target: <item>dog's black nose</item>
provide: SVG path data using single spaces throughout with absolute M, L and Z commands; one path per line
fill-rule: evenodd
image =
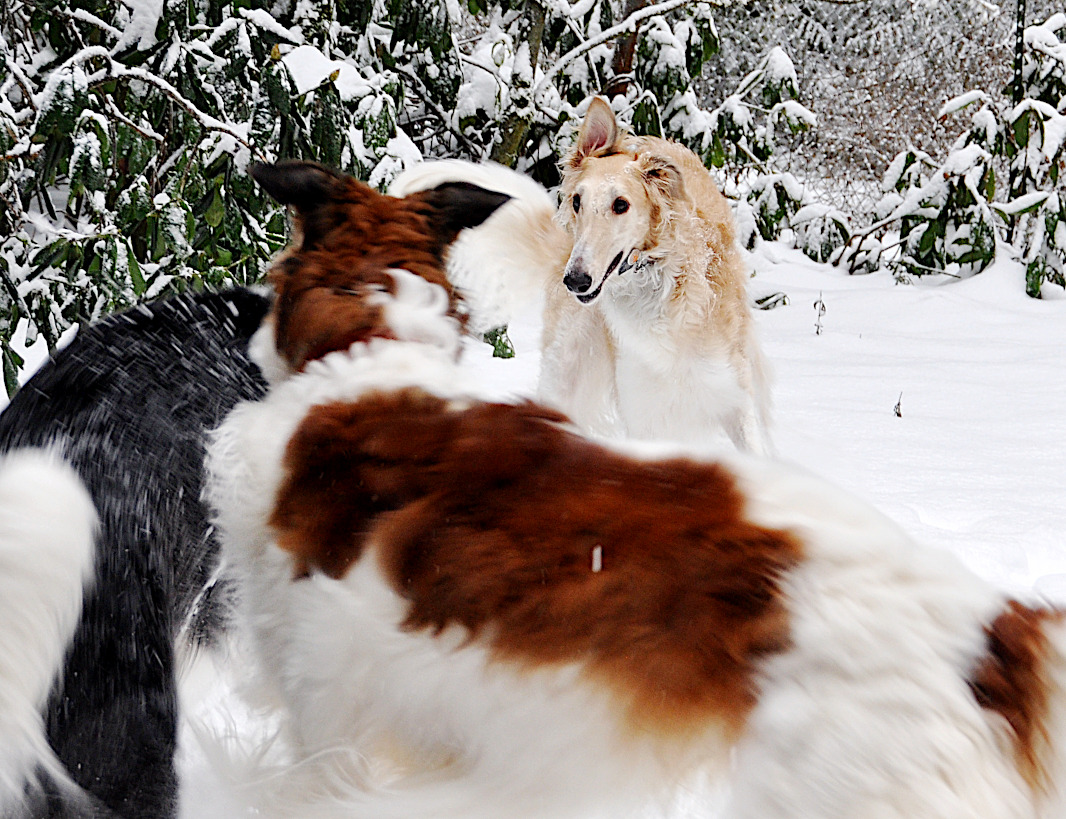
M 582 294 L 587 292 L 592 286 L 592 277 L 582 270 L 571 270 L 566 273 L 564 277 L 564 283 L 570 292 L 577 294 Z

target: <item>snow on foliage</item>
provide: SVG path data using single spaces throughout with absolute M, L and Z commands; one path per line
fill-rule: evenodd
M 979 88 L 951 98 L 938 110 L 942 120 L 975 108 L 969 125 L 940 162 L 910 145 L 890 162 L 882 181 L 883 196 L 873 209 L 871 225 L 848 233 L 844 225 L 829 238 L 840 242 L 830 259 L 854 273 L 888 267 L 902 281 L 934 273 L 964 278 L 982 271 L 1003 251 L 1027 264 L 1026 289 L 1030 296 L 1039 297 L 1046 283 L 1066 287 L 1066 193 L 1063 176 L 1066 158 L 1066 50 L 1056 34 L 1066 27 L 1066 15 L 1057 13 L 1041 24 L 1025 28 L 1020 88 L 1015 89 L 1022 99 L 1017 105 L 1005 94 L 993 95 Z
M 946 118 L 976 108 L 972 126 L 944 162 L 906 151 L 892 163 L 878 214 L 849 214 L 817 207 L 803 185 L 772 163 L 782 140 L 818 125 L 801 100 L 795 64 L 781 47 L 766 48 L 717 100 L 694 90 L 708 59 L 721 47 L 712 4 L 695 0 L 465 0 L 333 3 L 329 0 L 255 0 L 237 5 L 218 0 L 100 0 L 89 10 L 14 0 L 0 20 L 0 347 L 9 389 L 21 363 L 8 340 L 22 318 L 52 347 L 66 327 L 149 297 L 190 288 L 256 281 L 283 238 L 286 216 L 247 179 L 250 161 L 297 157 L 320 160 L 383 187 L 405 167 L 426 157 L 456 156 L 500 161 L 528 172 L 548 187 L 558 183 L 558 161 L 569 147 L 590 95 L 605 94 L 621 122 L 639 132 L 680 140 L 738 184 L 738 217 L 750 242 L 790 234 L 812 259 L 831 258 L 856 270 L 889 264 L 904 276 L 944 270 L 961 276 L 981 269 L 1004 242 L 1029 266 L 1029 291 L 1036 296 L 1044 282 L 1063 283 L 1061 166 L 1064 140 L 1062 13 L 1026 30 L 1025 101 L 1015 107 L 982 90 L 954 99 L 940 111 Z M 1049 194 L 1020 209 L 1006 206 L 1035 190 Z M 1009 182 L 995 185 L 1004 162 Z
M 99 0 L 90 11 L 16 0 L 0 19 L 0 273 L 0 343 L 9 389 L 21 363 L 8 342 L 17 322 L 24 318 L 51 348 L 67 326 L 169 291 L 255 281 L 284 237 L 284 214 L 252 185 L 244 170 L 251 161 L 293 157 L 317 159 L 384 187 L 403 168 L 428 156 L 491 158 L 528 170 L 550 186 L 557 181 L 556 163 L 569 146 L 589 96 L 607 90 L 621 121 L 643 132 L 683 139 L 715 163 L 760 161 L 771 153 L 778 113 L 788 122 L 801 121 L 790 63 L 782 52 L 772 54 L 760 78 L 727 104 L 728 126 L 688 90 L 718 44 L 710 3 L 687 0 L 580 0 L 530 4 L 509 0 L 428 0 L 420 3 L 253 0 L 236 6 L 223 0 Z

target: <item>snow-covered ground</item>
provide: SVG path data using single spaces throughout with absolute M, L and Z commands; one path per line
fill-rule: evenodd
M 972 279 L 900 286 L 890 276 L 850 277 L 831 267 L 814 264 L 797 252 L 770 245 L 754 256 L 753 294 L 775 289 L 788 294 L 790 305 L 757 316 L 767 353 L 776 368 L 776 439 L 781 457 L 802 464 L 865 497 L 923 542 L 951 550 L 979 574 L 1012 590 L 1066 600 L 1066 334 L 1066 301 L 1060 288 L 1045 288 L 1046 300 L 1032 300 L 1024 294 L 1022 268 L 1004 261 Z M 821 334 L 815 334 L 816 301 L 825 305 Z
M 781 458 L 807 467 L 869 500 L 925 543 L 953 551 L 977 573 L 1016 592 L 1066 601 L 1066 300 L 1060 290 L 1050 287 L 1043 302 L 1025 297 L 1021 268 L 1004 262 L 969 280 L 898 285 L 886 274 L 853 278 L 777 243 L 762 247 L 749 258 L 756 273 L 750 284 L 753 297 L 782 291 L 790 303 L 756 315 L 762 340 L 775 371 L 775 442 Z M 538 366 L 536 314 L 512 324 L 511 336 L 519 355 L 513 360 L 492 359 L 488 346 L 471 342 L 467 362 L 504 393 L 532 394 Z M 218 762 L 204 759 L 189 729 L 185 731 L 185 769 L 190 796 L 184 813 L 191 818 L 237 815 L 213 782 Z M 192 722 L 205 719 L 217 728 L 221 715 L 229 714 L 237 735 L 261 728 L 209 675 L 193 687 Z M 816 334 L 818 300 L 826 307 Z

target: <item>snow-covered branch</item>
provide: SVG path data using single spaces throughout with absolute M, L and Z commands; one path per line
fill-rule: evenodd
M 118 79 L 133 79 L 154 87 L 170 99 L 206 130 L 221 133 L 229 136 L 248 149 L 256 156 L 262 155 L 247 138 L 246 134 L 237 130 L 230 125 L 202 111 L 178 91 L 175 87 L 165 80 L 147 71 L 137 68 L 128 68 L 110 59 L 106 67 L 90 77 L 90 83 L 94 84 L 103 79 L 113 78 Z
M 104 21 L 98 17 L 83 9 L 76 9 L 72 10 L 59 7 L 54 12 L 70 18 L 96 27 L 110 36 L 116 39 L 121 38 L 122 32 Z
M 694 2 L 696 0 L 666 0 L 633 13 L 620 23 L 603 31 L 598 35 L 587 40 L 560 57 L 543 75 L 532 92 L 535 100 L 542 94 L 554 77 L 568 65 L 589 51 L 623 34 L 635 32 L 638 23 L 645 19 L 664 14 Z
M 471 153 L 477 153 L 477 148 L 461 132 L 453 128 L 451 124 L 452 117 L 446 112 L 433 100 L 433 96 L 418 77 L 407 68 L 396 66 L 396 72 L 407 79 L 414 85 L 427 108 L 433 112 L 444 128 L 448 129 L 451 134 Z

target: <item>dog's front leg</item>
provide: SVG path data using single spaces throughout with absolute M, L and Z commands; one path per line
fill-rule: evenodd
M 562 411 L 583 431 L 607 435 L 616 435 L 620 433 L 617 409 L 617 391 L 615 381 L 615 350 L 602 315 L 593 308 L 580 305 L 561 284 L 557 283 L 547 297 L 544 320 L 541 366 L 537 394 L 538 400 Z

